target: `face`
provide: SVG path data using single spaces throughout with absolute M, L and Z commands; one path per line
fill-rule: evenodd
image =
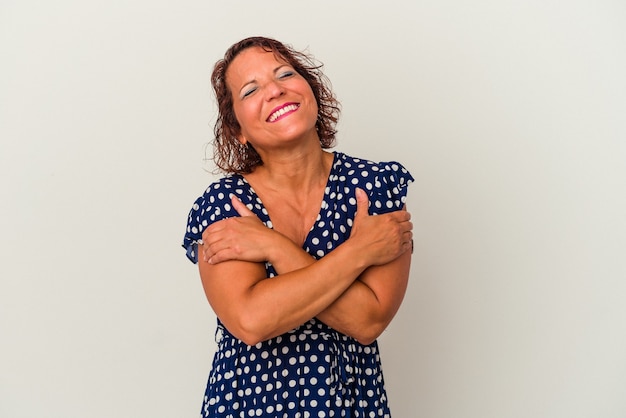
M 273 147 L 282 147 L 299 140 L 307 139 L 319 141 L 315 128 L 317 118 L 318 108 L 311 88 L 304 78 L 293 69 L 287 62 L 277 58 L 273 52 L 268 52 L 258 47 L 252 47 L 243 51 L 232 61 L 226 73 L 226 82 L 232 94 L 234 111 L 241 128 L 241 134 L 239 140 L 243 143 L 249 142 L 259 151 Z

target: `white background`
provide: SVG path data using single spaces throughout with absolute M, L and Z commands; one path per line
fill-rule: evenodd
M 409 205 L 415 224 L 416 244 L 409 290 L 399 314 L 380 340 L 390 400 L 395 418 L 625 417 L 626 407 L 626 3 L 619 0 L 438 1 L 372 2 L 343 1 L 283 2 L 124 0 L 1 0 L 0 13 L 0 417 L 92 418 L 197 417 L 213 351 L 214 317 L 204 297 L 195 266 L 186 260 L 181 244 L 188 208 L 213 178 L 205 154 L 215 110 L 208 82 L 212 65 L 233 42 L 250 35 L 272 36 L 312 53 L 323 62 L 343 107 L 338 150 L 368 159 L 402 161 L 417 179 L 410 189 Z

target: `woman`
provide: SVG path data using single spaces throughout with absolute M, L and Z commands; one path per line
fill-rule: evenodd
M 231 47 L 213 69 L 212 82 L 220 109 L 215 129 L 215 163 L 228 175 L 209 186 L 190 211 L 184 243 L 189 259 L 198 263 L 203 286 L 209 302 L 218 317 L 217 349 L 209 379 L 202 411 L 203 417 L 357 417 L 390 416 L 376 340 L 398 310 L 407 286 L 412 245 L 412 224 L 404 206 L 407 185 L 414 179 L 399 163 L 375 163 L 324 150 L 334 145 L 335 128 L 340 108 L 319 68 L 308 57 L 273 39 L 256 37 L 242 40 Z

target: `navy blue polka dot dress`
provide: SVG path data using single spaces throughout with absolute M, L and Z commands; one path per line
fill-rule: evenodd
M 247 345 L 232 335 L 218 319 L 216 337 L 217 347 L 208 381 L 200 417 L 225 418 L 254 417 L 316 418 L 327 417 L 390 417 L 377 342 L 364 346 L 354 339 L 334 330 L 315 317 L 294 330 L 253 346 Z M 304 243 L 303 248 L 316 259 L 320 259 L 349 238 L 352 224 L 356 211 L 355 188 L 361 188 L 368 193 L 370 201 L 370 214 L 380 214 L 401 209 L 406 199 L 406 188 L 413 178 L 403 166 L 396 162 L 376 163 L 351 157 L 335 151 L 333 164 L 318 217 Z M 232 175 L 213 183 L 194 204 L 189 214 L 187 229 L 183 244 L 191 261 L 197 262 L 197 243 L 206 227 L 214 222 L 238 215 L 230 203 L 230 197 L 235 194 L 271 229 L 272 224 L 260 198 L 241 175 Z M 276 272 L 270 263 L 266 263 L 267 277 L 274 277 Z

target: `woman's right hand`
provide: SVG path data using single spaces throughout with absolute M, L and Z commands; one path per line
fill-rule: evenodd
M 392 261 L 408 250 L 412 249 L 413 226 L 410 220 L 411 216 L 406 210 L 401 210 L 379 215 L 370 216 L 368 212 L 369 201 L 366 193 L 361 189 L 356 188 L 357 210 L 348 242 L 359 246 L 363 252 L 369 265 L 382 265 Z
M 240 216 L 221 220 L 211 225 L 203 231 L 202 237 L 203 245 L 202 245 L 204 260 L 212 264 L 230 260 L 240 260 L 254 262 L 264 262 L 268 260 L 267 250 L 278 244 L 275 240 L 282 239 L 282 235 L 264 225 L 249 208 L 234 195 L 230 201 Z

